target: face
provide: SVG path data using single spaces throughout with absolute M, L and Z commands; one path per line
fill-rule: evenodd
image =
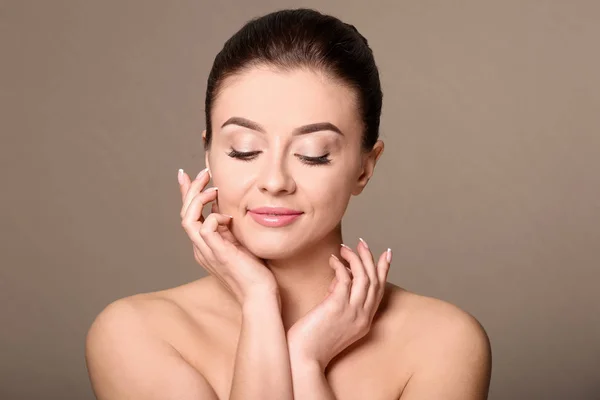
M 206 154 L 206 165 L 210 168 L 214 185 L 218 187 L 218 203 L 221 213 L 234 216 L 231 229 L 238 240 L 256 256 L 267 259 L 286 258 L 300 251 L 305 251 L 333 232 L 338 227 L 352 195 L 360 194 L 373 172 L 374 166 L 384 146 L 380 141 L 370 153 L 361 148 L 362 131 L 360 118 L 356 104 L 356 95 L 353 91 L 314 71 L 297 69 L 286 73 L 265 67 L 256 67 L 237 76 L 228 78 L 213 106 L 212 115 L 213 132 L 210 149 Z

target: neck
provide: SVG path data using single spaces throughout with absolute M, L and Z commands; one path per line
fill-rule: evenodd
M 342 243 L 341 224 L 325 238 L 301 252 L 290 258 L 273 260 L 266 260 L 266 264 L 273 274 L 278 284 L 281 298 L 283 323 L 286 331 L 299 319 L 317 305 L 322 302 L 335 275 L 334 271 L 329 265 L 329 259 L 332 253 L 340 258 L 340 244 Z

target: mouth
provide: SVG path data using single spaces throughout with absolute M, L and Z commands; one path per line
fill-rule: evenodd
M 258 207 L 260 208 L 249 209 L 248 212 L 254 221 L 263 226 L 273 228 L 283 227 L 291 224 L 299 218 L 304 213 L 301 211 L 287 208 L 277 207 Z
M 295 215 L 299 215 L 304 212 L 297 210 L 288 208 L 280 207 L 259 207 L 257 208 L 249 209 L 248 212 L 261 215 L 278 216 Z

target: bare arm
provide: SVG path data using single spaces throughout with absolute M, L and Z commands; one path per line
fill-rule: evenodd
M 290 363 L 285 332 L 276 295 L 265 294 L 261 297 L 249 298 L 242 307 L 242 324 L 236 357 L 230 400 L 269 400 L 292 400 L 293 396 Z
M 291 363 L 293 382 L 293 389 L 295 397 L 299 399 L 309 398 L 312 400 L 335 400 L 336 398 L 326 378 L 323 370 L 318 362 L 305 360 L 291 356 Z
M 287 335 L 293 379 L 294 396 L 298 399 L 331 400 L 335 399 L 335 394 L 326 379 L 325 372 L 327 366 L 334 357 L 369 332 L 373 318 L 378 308 L 385 291 L 387 274 L 391 260 L 391 250 L 382 253 L 376 263 L 365 241 L 362 240 L 357 248 L 358 254 L 354 253 L 350 247 L 343 245 L 340 254 L 349 264 L 350 269 L 334 255 L 329 258 L 330 265 L 335 271 L 335 277 L 324 300 L 298 321 L 288 330 Z

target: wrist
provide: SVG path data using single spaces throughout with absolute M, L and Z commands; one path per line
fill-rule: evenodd
M 326 367 L 320 363 L 317 359 L 309 357 L 296 353 L 290 353 L 290 364 L 293 371 L 297 372 L 301 371 L 304 373 L 324 373 Z
M 325 365 L 316 357 L 306 352 L 305 346 L 296 346 L 293 341 L 288 340 L 288 351 L 290 359 L 290 362 L 297 366 L 297 368 L 310 369 L 319 369 L 324 371 L 326 365 Z
M 280 299 L 279 294 L 277 290 L 263 290 L 253 292 L 245 297 L 242 304 L 242 309 L 243 313 L 252 313 L 264 311 L 267 311 L 273 308 L 280 310 Z

